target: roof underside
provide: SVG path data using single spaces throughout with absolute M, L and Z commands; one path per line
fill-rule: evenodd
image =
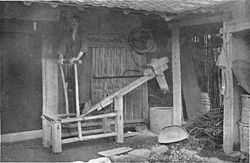
M 153 12 L 170 13 L 175 13 L 177 14 L 195 10 L 208 7 L 220 5 L 226 2 L 231 1 L 235 1 L 233 0 L 65 0 L 59 0 L 60 2 L 65 3 L 71 3 L 76 4 L 82 6 L 94 6 L 98 7 L 119 8 L 124 9 L 141 10 Z

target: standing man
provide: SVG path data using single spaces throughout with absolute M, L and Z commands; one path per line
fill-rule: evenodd
M 87 37 L 87 32 L 82 30 L 80 24 L 80 17 L 76 15 L 73 15 L 71 19 L 71 30 L 65 34 L 65 38 L 62 39 L 58 52 L 59 56 L 59 61 L 61 64 L 65 60 L 69 61 L 71 63 L 69 64 L 65 64 L 64 68 L 65 78 L 66 84 L 68 89 L 69 103 L 69 109 L 70 113 L 75 112 L 75 92 L 74 75 L 74 71 L 73 67 L 74 67 L 72 63 L 75 61 L 80 60 L 86 55 L 88 50 Z M 82 74 L 83 65 L 78 65 L 78 71 L 79 85 L 84 84 L 86 84 L 81 82 L 84 77 Z M 80 103 L 84 103 L 83 98 L 82 100 L 81 95 L 83 95 L 83 90 L 79 89 L 80 99 Z

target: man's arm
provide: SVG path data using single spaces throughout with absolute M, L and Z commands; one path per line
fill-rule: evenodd
M 83 55 L 87 55 L 88 49 L 88 48 L 87 33 L 83 32 L 81 35 L 81 44 L 80 51 L 77 56 L 72 58 L 71 61 L 72 62 L 78 60 L 80 60 Z

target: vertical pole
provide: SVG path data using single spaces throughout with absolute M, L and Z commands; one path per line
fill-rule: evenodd
M 69 104 L 68 95 L 68 91 L 67 84 L 65 80 L 65 76 L 63 70 L 62 65 L 63 64 L 59 63 L 61 73 L 61 77 L 62 79 L 64 92 L 65 102 L 65 108 L 66 114 L 69 114 Z
M 180 28 L 175 26 L 173 26 L 172 29 L 172 68 L 173 86 L 173 124 L 176 125 L 181 125 L 182 121 L 182 101 L 181 82 L 181 73 L 180 54 Z
M 53 153 L 61 153 L 62 151 L 62 140 L 61 142 L 62 137 L 61 132 L 61 123 L 59 121 L 56 121 L 52 122 L 52 149 Z
M 42 122 L 43 136 L 43 147 L 47 148 L 50 147 L 51 132 L 51 126 L 49 126 L 50 124 L 49 125 L 50 121 L 49 123 L 47 119 L 46 121 L 46 118 L 42 116 Z
M 225 35 L 224 33 L 223 40 L 225 49 L 226 57 L 227 62 L 226 60 L 227 65 L 224 71 L 226 77 L 225 82 L 226 80 L 226 88 L 224 98 L 224 108 L 223 127 L 223 148 L 225 153 L 228 154 L 232 153 L 233 152 L 234 134 L 234 115 L 233 96 L 233 83 L 232 64 L 232 48 L 231 33 L 226 33 Z M 224 30 L 226 28 L 226 24 L 225 22 L 223 23 L 224 27 L 223 26 Z
M 78 79 L 77 64 L 74 64 L 74 69 L 75 85 L 75 92 L 76 108 L 76 114 L 78 118 L 80 115 L 80 110 L 79 106 L 80 108 L 79 99 L 79 90 Z M 81 121 L 79 121 L 77 122 L 78 128 L 78 135 L 81 141 L 83 139 L 82 134 Z
M 115 125 L 116 129 L 117 135 L 116 141 L 119 143 L 123 143 L 124 141 L 124 135 L 123 120 L 123 96 L 117 96 L 117 98 L 116 96 L 114 100 L 115 108 L 115 109 L 117 113 L 116 122 L 116 127 Z

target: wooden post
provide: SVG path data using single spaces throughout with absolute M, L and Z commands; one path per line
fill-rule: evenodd
M 225 71 L 226 77 L 226 88 L 224 98 L 224 108 L 223 127 L 223 148 L 225 153 L 228 154 L 232 153 L 233 152 L 234 134 L 234 115 L 233 96 L 233 83 L 232 64 L 232 43 L 231 38 L 232 34 L 230 33 L 225 33 L 223 37 L 224 44 L 227 62 L 227 65 L 224 71 Z M 224 24 L 224 30 L 226 26 L 226 25 L 225 21 Z
M 53 153 L 61 153 L 62 151 L 62 142 L 61 127 L 61 123 L 59 121 L 56 121 L 52 122 L 52 149 Z
M 42 122 L 43 136 L 43 147 L 47 148 L 50 147 L 51 132 L 51 127 L 49 125 L 50 121 L 49 123 L 48 120 L 44 117 L 42 115 Z
M 68 95 L 68 91 L 67 84 L 65 80 L 65 76 L 63 70 L 61 62 L 59 65 L 60 66 L 61 76 L 63 84 L 64 95 L 65 99 L 65 110 L 66 114 L 69 114 L 69 104 Z
M 117 111 L 116 124 L 116 130 L 117 136 L 116 141 L 119 143 L 123 143 L 124 141 L 124 135 L 123 120 L 123 96 L 119 96 L 115 97 L 114 101 L 115 107 L 116 113 Z
M 79 99 L 79 90 L 78 77 L 77 68 L 77 64 L 74 64 L 74 69 L 75 85 L 75 92 L 76 108 L 76 113 L 77 115 L 75 116 L 79 117 L 81 113 L 80 114 L 80 110 L 79 106 L 80 108 Z M 82 133 L 81 122 L 79 121 L 77 122 L 78 126 L 78 135 L 80 140 L 83 140 Z
M 176 125 L 181 125 L 182 121 L 182 101 L 181 82 L 181 74 L 180 55 L 180 31 L 179 27 L 172 26 L 172 68 L 173 86 L 173 124 Z

